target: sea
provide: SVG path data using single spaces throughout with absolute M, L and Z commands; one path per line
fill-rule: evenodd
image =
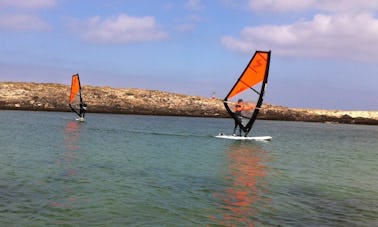
M 272 141 L 238 141 L 215 138 L 218 133 L 232 134 L 233 119 L 101 114 L 87 113 L 86 122 L 77 122 L 73 113 L 17 111 L 4 111 L 0 112 L 0 226 L 7 226 L 378 226 L 378 126 L 293 122 L 256 120 L 251 136 L 273 136 Z

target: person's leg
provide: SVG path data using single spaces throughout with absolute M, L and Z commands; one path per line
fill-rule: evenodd
M 239 124 L 239 132 L 238 136 L 241 136 L 242 130 Z M 242 118 L 240 117 L 238 117 L 238 121 L 240 125 L 242 122 Z
M 236 133 L 236 130 L 238 126 L 238 123 L 236 119 L 234 119 L 234 126 L 233 135 L 237 134 Z

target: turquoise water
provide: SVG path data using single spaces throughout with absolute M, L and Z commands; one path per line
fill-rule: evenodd
M 271 135 L 273 140 L 268 142 L 235 141 L 213 138 L 218 132 L 228 133 L 232 132 L 233 120 L 227 119 L 88 114 L 86 123 L 75 122 L 72 113 L 0 111 L 0 219 L 3 226 L 38 226 L 55 225 L 78 226 L 378 226 L 378 126 L 366 126 L 270 121 L 256 121 L 254 135 Z

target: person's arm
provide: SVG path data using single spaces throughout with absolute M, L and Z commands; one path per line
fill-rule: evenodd
M 244 105 L 243 110 L 251 110 L 255 108 L 252 106 Z
M 235 106 L 234 107 L 234 112 L 241 111 L 245 108 L 241 107 L 243 106 L 237 105 Z

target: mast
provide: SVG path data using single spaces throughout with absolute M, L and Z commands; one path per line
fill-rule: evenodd
M 76 74 L 78 79 L 79 89 L 80 104 L 84 103 L 83 102 L 82 97 L 82 92 L 80 80 L 79 74 Z
M 250 130 L 251 130 L 254 123 L 260 110 L 261 105 L 262 107 L 264 92 L 265 94 L 265 88 L 268 80 L 270 61 L 271 51 L 269 51 L 267 56 L 268 56 L 266 69 L 264 77 L 259 95 L 258 101 L 255 108 L 251 119 L 247 124 L 246 126 L 247 132 L 245 132 L 245 136 L 247 136 Z M 253 89 L 252 87 L 251 89 Z

